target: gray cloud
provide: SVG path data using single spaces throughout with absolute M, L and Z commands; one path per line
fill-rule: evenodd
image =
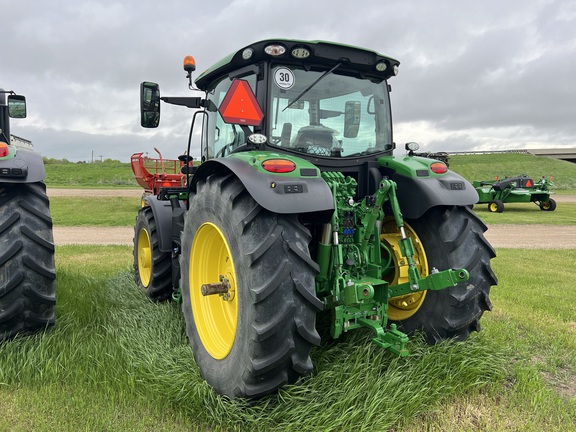
M 1 86 L 27 95 L 29 118 L 14 122 L 13 133 L 33 140 L 38 150 L 49 157 L 66 157 L 72 160 L 89 160 L 92 153 L 127 161 L 132 152 L 160 147 L 166 156 L 176 156 L 185 147 L 189 129 L 189 111 L 164 105 L 160 129 L 146 131 L 139 126 L 138 90 L 141 80 L 159 81 L 164 95 L 185 95 L 188 91 L 180 61 L 187 54 L 195 55 L 200 72 L 226 55 L 254 41 L 272 37 L 331 40 L 370 48 L 401 60 L 400 75 L 391 80 L 397 143 L 418 140 L 424 149 L 439 150 L 531 146 L 576 146 L 576 87 L 573 82 L 576 71 L 576 3 L 559 0 L 527 0 L 465 2 L 454 0 L 439 2 L 394 0 L 351 2 L 339 0 L 316 2 L 293 0 L 287 5 L 269 0 L 238 0 L 230 2 L 130 1 L 45 1 L 33 3 L 0 0 L 0 14 L 3 18 Z

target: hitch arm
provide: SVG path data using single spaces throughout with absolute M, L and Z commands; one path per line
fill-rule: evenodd
M 414 289 L 412 282 L 408 282 L 392 286 L 389 286 L 389 297 L 395 297 L 425 290 L 441 290 L 450 287 L 455 286 L 459 283 L 469 280 L 469 272 L 465 269 L 449 269 L 441 271 L 432 268 L 431 275 L 419 280 Z

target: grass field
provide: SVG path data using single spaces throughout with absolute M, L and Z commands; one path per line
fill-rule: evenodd
M 576 249 L 558 251 L 499 249 L 492 265 L 500 283 L 490 292 L 494 310 L 482 317 L 483 330 L 462 343 L 448 342 L 429 348 L 417 334 L 409 344 L 412 355 L 406 359 L 397 358 L 373 345 L 370 333 L 355 332 L 336 342 L 324 339 L 320 348 L 313 349 L 314 373 L 296 386 L 288 386 L 256 403 L 229 400 L 218 395 L 202 380 L 185 336 L 183 319 L 177 303 L 152 304 L 135 286 L 131 270 L 132 256 L 131 246 L 58 246 L 56 250 L 57 270 L 57 325 L 45 334 L 13 340 L 0 346 L 0 432 L 69 430 L 106 431 L 372 431 L 576 431 L 576 292 L 573 281 Z M 140 201 L 130 198 L 78 198 L 56 197 L 50 201 L 55 225 L 132 226 Z M 493 155 L 492 163 L 466 162 L 477 156 L 459 156 L 452 159 L 450 167 L 470 180 L 493 177 L 492 168 L 509 174 L 556 175 L 559 190 L 576 194 L 576 166 L 565 166 L 550 173 L 538 173 L 539 165 L 518 165 L 527 155 L 513 155 L 504 168 L 498 168 Z M 81 167 L 74 173 L 47 165 L 48 186 L 79 187 L 130 187 L 131 171 L 127 163 L 103 171 L 103 164 L 69 164 Z M 510 208 L 497 215 L 475 208 L 487 223 L 576 223 L 576 205 L 569 203 L 550 213 L 528 207 Z M 112 182 L 93 184 L 107 172 Z
M 50 204 L 53 221 L 56 226 L 132 226 L 140 205 L 139 199 L 128 197 L 52 197 Z M 490 213 L 487 209 L 487 205 L 481 204 L 474 206 L 474 210 L 487 224 L 539 224 L 562 225 L 576 225 L 576 203 L 560 203 L 554 212 L 541 211 L 535 204 L 525 203 L 527 204 L 507 204 L 504 213 Z
M 87 187 L 103 188 L 120 187 L 138 187 L 129 163 L 124 163 L 117 161 L 107 161 L 100 163 L 72 163 L 70 162 L 49 160 L 45 165 L 46 175 L 45 183 L 50 187 L 66 187 L 70 188 Z
M 526 174 L 531 176 L 535 179 L 545 176 L 554 176 L 555 190 L 559 192 L 566 191 L 576 193 L 576 164 L 551 158 L 534 156 L 525 154 L 488 154 L 486 155 L 459 155 L 450 157 L 450 169 L 458 173 L 471 182 L 475 180 L 490 180 L 497 176 L 502 179 L 505 175 L 511 176 Z M 108 161 L 101 163 L 74 163 L 55 160 L 50 160 L 46 165 L 46 184 L 50 187 L 76 187 L 87 188 L 138 187 L 128 162 Z
M 312 353 L 316 371 L 298 386 L 291 386 L 254 404 L 228 400 L 215 394 L 201 378 L 184 334 L 183 321 L 176 303 L 152 304 L 135 288 L 130 269 L 131 247 L 66 246 L 57 248 L 58 292 L 57 325 L 46 334 L 5 343 L 0 351 L 0 404 L 3 414 L 0 431 L 105 430 L 145 430 L 166 431 L 197 430 L 282 431 L 402 430 L 576 431 L 576 291 L 570 278 L 574 270 L 565 263 L 576 262 L 576 250 L 547 252 L 507 249 L 499 250 L 493 268 L 501 281 L 492 291 L 493 311 L 482 318 L 483 330 L 462 343 L 446 343 L 430 348 L 417 337 L 410 342 L 411 358 L 399 359 L 371 344 L 369 333 L 350 334 L 337 344 L 327 340 Z

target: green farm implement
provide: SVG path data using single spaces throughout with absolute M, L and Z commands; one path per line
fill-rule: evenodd
M 183 61 L 189 86 L 201 96 L 161 97 L 157 83 L 141 83 L 141 125 L 147 128 L 159 126 L 161 101 L 193 110 L 190 136 L 202 136 L 200 149 L 193 148 L 189 139 L 187 151 L 180 157 L 183 186 L 160 186 L 156 194 L 146 194 L 136 220 L 134 240 L 134 265 L 136 282 L 152 300 L 180 299 L 189 340 L 202 377 L 218 392 L 232 397 L 256 398 L 293 383 L 313 369 L 310 350 L 321 341 L 317 319 L 331 323 L 321 337 L 338 338 L 353 330 L 371 331 L 374 343 L 400 356 L 408 356 L 408 335 L 420 329 L 431 344 L 450 338 L 464 339 L 479 329 L 482 312 L 491 308 L 488 291 L 497 281 L 489 263 L 496 253 L 483 236 L 486 227 L 470 209 L 478 198 L 473 186 L 438 160 L 413 156 L 414 143 L 407 144 L 408 155 L 394 155 L 388 80 L 398 73 L 399 61 L 370 50 L 328 42 L 281 39 L 255 42 L 229 55 L 192 81 L 195 64 L 190 56 Z M 195 167 L 191 155 L 198 156 L 202 163 Z M 165 173 L 152 173 L 150 184 Z
M 533 203 L 539 206 L 540 209 L 546 211 L 554 211 L 556 208 L 556 201 L 550 197 L 551 192 L 549 187 L 553 186 L 552 178 L 548 179 L 543 176 L 538 182 L 534 182 L 532 178 L 524 175 L 513 177 L 507 177 L 501 180 L 487 181 L 474 181 L 473 184 L 478 194 L 478 203 L 487 203 L 489 212 L 496 212 L 500 213 L 504 211 L 504 203 Z

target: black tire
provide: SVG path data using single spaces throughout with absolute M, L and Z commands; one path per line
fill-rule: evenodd
M 480 331 L 479 321 L 484 311 L 492 309 L 489 297 L 490 287 L 497 284 L 497 279 L 491 268 L 490 261 L 497 254 L 482 234 L 488 228 L 468 207 L 437 207 L 431 209 L 419 219 L 407 221 L 417 234 L 423 245 L 430 269 L 434 267 L 441 271 L 450 268 L 466 268 L 470 274 L 470 279 L 452 288 L 436 291 L 428 291 L 422 304 L 412 316 L 397 323 L 405 332 L 410 333 L 422 329 L 429 344 L 433 344 L 448 338 L 466 339 L 472 331 Z
M 152 301 L 163 301 L 171 298 L 173 292 L 172 281 L 172 262 L 171 253 L 161 252 L 159 246 L 159 240 L 156 223 L 152 209 L 148 206 L 140 209 L 136 218 L 134 238 L 133 241 L 134 246 L 133 251 L 134 262 L 133 265 L 135 282 L 146 294 Z
M 55 323 L 55 278 L 54 247 L 52 225 L 49 208 L 49 202 L 43 182 L 28 184 L 0 185 L 0 342 L 20 334 L 25 334 L 45 329 Z
M 491 212 L 502 213 L 504 210 L 504 205 L 503 201 L 499 200 L 492 200 L 488 205 L 488 210 Z
M 191 198 L 182 239 L 181 274 L 183 305 L 187 333 L 196 362 L 203 377 L 217 392 L 232 397 L 257 398 L 274 391 L 283 385 L 295 383 L 301 376 L 312 371 L 311 346 L 320 344 L 320 337 L 315 328 L 315 318 L 322 305 L 315 295 L 314 277 L 319 268 L 310 257 L 308 246 L 310 235 L 307 229 L 297 221 L 297 215 L 279 215 L 265 210 L 255 202 L 239 180 L 234 175 L 222 176 L 214 175 L 197 184 L 197 194 Z M 201 264 L 199 260 L 210 254 L 215 243 L 227 250 L 225 260 L 235 282 L 232 287 L 237 303 L 237 318 L 226 322 L 213 320 L 213 306 L 204 306 L 208 300 L 198 294 L 201 284 L 218 281 L 194 275 L 211 272 L 222 273 L 223 260 L 214 260 Z M 232 337 L 221 355 L 213 355 L 209 352 L 220 339 L 215 335 L 221 331 Z M 207 322 L 213 322 L 217 329 L 203 340 L 199 334 Z M 207 242 L 203 233 L 210 230 L 217 234 L 218 242 Z M 225 300 L 215 296 L 216 303 Z
M 557 205 L 555 200 L 551 198 L 549 198 L 549 200 L 545 202 L 541 202 L 540 205 L 540 209 L 544 211 L 553 211 L 556 209 Z

